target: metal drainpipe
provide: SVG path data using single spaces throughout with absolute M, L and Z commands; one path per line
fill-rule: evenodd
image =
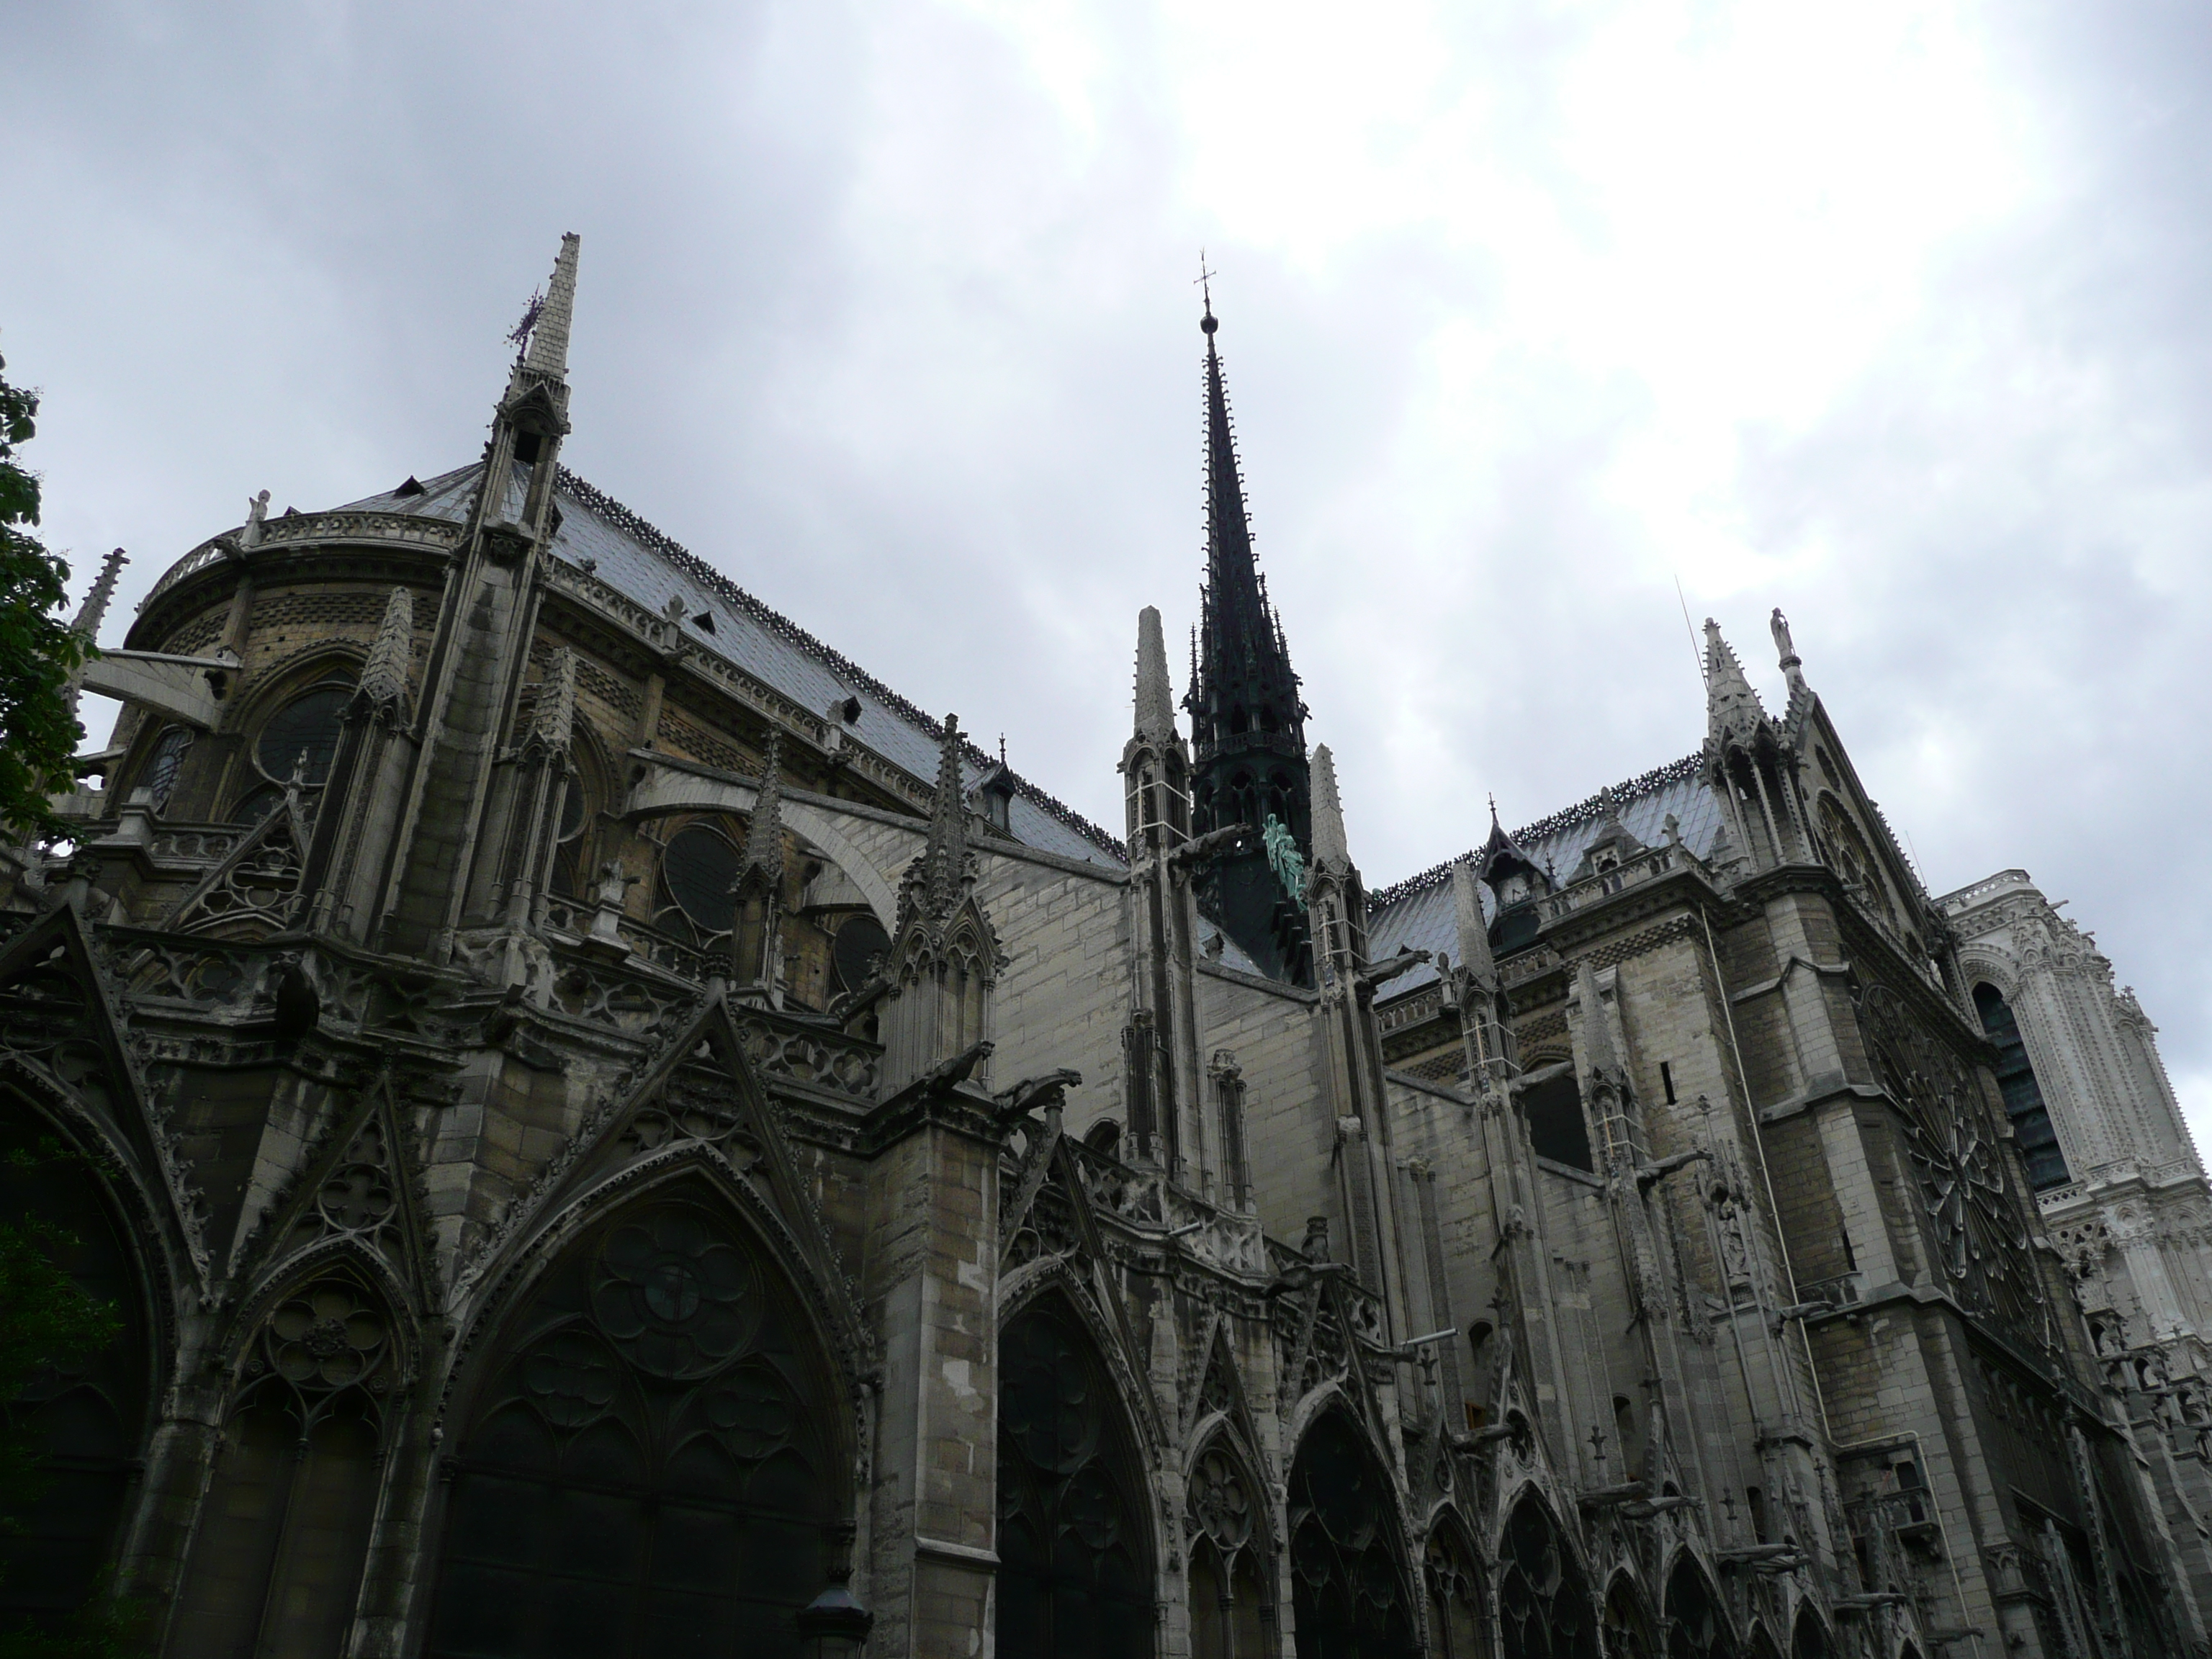
M 1719 988 L 1730 1047 L 1747 1104 L 1753 1115 L 1752 1141 L 1778 1235 L 1781 1223 L 1761 1136 L 1723 979 L 1720 971 L 1709 916 L 1701 905 L 1700 915 L 1716 984 Z M 1834 1438 L 1805 1321 L 1796 1322 L 1808 1363 L 1808 1370 L 1832 1462 L 1843 1452 L 1904 1437 L 1911 1440 L 1919 1468 L 1924 1472 L 1929 1467 L 1919 1432 L 1910 1429 L 1850 1443 L 1838 1443 Z M 1963 1584 L 1941 1504 L 1930 1487 L 1930 1507 L 1936 1517 L 1961 1618 L 1966 1613 Z M 1785 1240 L 1780 1240 L 1782 1265 L 1793 1306 L 1801 1301 Z M 1984 1655 L 1983 1632 L 1978 1626 L 1971 1632 L 1977 1656 Z

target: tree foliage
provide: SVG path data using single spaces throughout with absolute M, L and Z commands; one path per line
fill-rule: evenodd
M 69 568 L 31 532 L 40 520 L 40 482 L 16 459 L 19 447 L 34 437 L 38 394 L 9 384 L 0 372 L 0 825 L 19 833 L 54 833 L 62 827 L 50 807 L 50 794 L 74 788 L 73 756 L 83 733 L 66 700 L 70 675 L 87 654 L 88 644 L 56 613 L 65 600 Z

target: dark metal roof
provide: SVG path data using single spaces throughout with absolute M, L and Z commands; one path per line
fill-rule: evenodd
M 562 517 L 551 545 L 554 556 L 580 568 L 588 560 L 597 577 L 654 612 L 663 612 L 672 597 L 684 599 L 687 641 L 737 665 L 808 708 L 821 714 L 848 698 L 858 699 L 862 713 L 849 726 L 860 741 L 925 782 L 935 777 L 943 723 L 738 586 L 618 501 L 562 467 L 556 489 Z M 1010 802 L 1009 829 L 1023 845 L 1119 870 L 1127 861 L 1121 841 L 1018 775 L 1012 775 L 1017 789 Z M 404 514 L 460 521 L 467 517 L 482 465 L 477 463 L 421 483 L 419 494 L 386 492 L 348 504 L 342 510 Z M 971 743 L 964 755 L 963 787 L 972 788 L 999 763 Z M 520 496 L 520 471 L 509 488 Z
M 1673 813 L 1684 845 L 1700 860 L 1708 855 L 1723 826 L 1721 806 L 1705 776 L 1704 755 L 1699 751 L 1613 787 L 1610 793 L 1623 828 L 1649 846 L 1662 846 L 1666 841 L 1665 817 Z M 1459 954 L 1449 860 L 1369 895 L 1370 960 L 1382 961 L 1405 947 Z M 1559 886 L 1567 884 L 1603 823 L 1606 792 L 1513 832 L 1510 839 Z M 1393 985 L 1395 996 L 1435 980 L 1435 972 L 1425 967 L 1414 969 Z M 1486 889 L 1482 890 L 1486 915 L 1495 915 L 1494 903 Z M 1480 849 L 1462 855 L 1480 864 Z

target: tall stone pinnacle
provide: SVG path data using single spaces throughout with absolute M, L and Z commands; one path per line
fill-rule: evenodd
M 547 374 L 556 379 L 565 379 L 575 292 L 580 235 L 573 233 L 564 234 L 542 307 L 523 362 L 526 368 Z
M 951 916 L 963 898 L 969 877 L 969 854 L 963 771 L 963 735 L 957 727 L 957 716 L 949 713 L 945 720 L 928 841 L 909 874 L 909 896 L 930 921 L 942 922 Z M 916 884 L 911 879 L 917 872 L 921 878 Z
M 392 589 L 378 634 L 366 660 L 358 684 L 358 694 L 378 706 L 401 704 L 406 696 L 413 647 L 413 590 L 404 585 Z
M 1325 744 L 1315 749 L 1310 763 L 1312 813 L 1312 855 L 1315 866 L 1340 872 L 1350 866 L 1348 846 L 1331 751 Z
M 1732 648 L 1726 642 L 1717 623 L 1710 617 L 1705 621 L 1707 697 L 1710 735 L 1716 740 L 1749 741 L 1764 725 L 1767 716 Z
M 121 566 L 129 561 L 125 550 L 118 547 L 103 559 L 101 568 L 70 626 L 72 631 L 94 642 L 116 587 Z
M 1135 690 L 1135 736 L 1159 744 L 1168 742 L 1176 735 L 1160 613 L 1156 607 L 1146 606 L 1140 612 Z
M 771 728 L 764 757 L 761 778 L 744 852 L 744 871 L 758 870 L 772 880 L 780 880 L 784 868 L 783 836 L 780 811 L 781 793 L 780 767 L 782 733 L 780 728 Z
M 1583 1048 L 1589 1072 L 1594 1075 L 1602 1074 L 1610 1079 L 1617 1079 L 1620 1070 L 1609 1024 L 1589 958 L 1586 957 L 1579 964 L 1577 975 L 1577 994 L 1580 1001 Z
M 566 752 L 571 741 L 575 704 L 576 658 L 572 649 L 563 645 L 556 649 L 539 688 L 532 723 L 532 738 L 550 752 Z
M 1494 988 L 1497 975 L 1474 867 L 1468 858 L 1455 860 L 1451 872 L 1458 948 L 1462 965 L 1478 983 Z

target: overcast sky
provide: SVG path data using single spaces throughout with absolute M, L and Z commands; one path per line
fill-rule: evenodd
M 1202 545 L 1197 254 L 1206 249 L 1259 550 L 1314 711 L 1309 735 L 1337 752 L 1355 858 L 1378 886 L 1471 845 L 1489 792 L 1521 823 L 1696 747 L 1703 701 L 1681 611 L 1717 617 L 1778 707 L 1766 612 L 1778 604 L 1860 769 L 1938 892 L 2018 865 L 2093 931 L 2152 1016 L 2201 1139 L 2212 1127 L 2212 884 L 2206 876 L 2212 591 L 2212 11 L 2190 3 L 1245 5 L 903 4 L 165 5 L 27 0 L 0 12 L 0 343 L 11 379 L 42 387 L 48 532 L 82 562 L 118 544 L 133 555 L 106 639 L 167 563 L 240 517 L 252 490 L 313 510 L 472 460 L 509 355 L 501 342 L 567 230 L 583 235 L 568 464 L 915 699 L 962 720 L 1071 805 L 1115 825 L 1137 610 L 1156 602 L 1176 635 L 1193 620 Z

